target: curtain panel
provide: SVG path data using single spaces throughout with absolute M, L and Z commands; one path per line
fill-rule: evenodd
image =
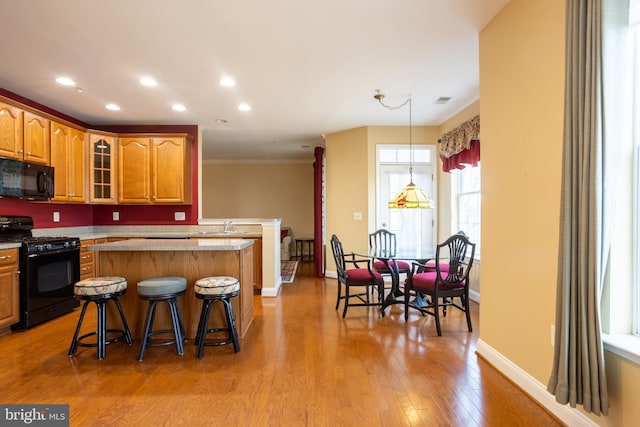
M 480 159 L 480 118 L 479 115 L 469 120 L 452 130 L 442 135 L 439 141 L 440 145 L 440 155 L 443 165 L 442 169 L 444 173 L 456 169 L 464 169 L 465 165 L 477 166 Z
M 605 160 L 603 144 L 602 31 L 602 0 L 566 0 L 566 33 L 565 108 L 557 288 L 556 297 L 556 328 L 553 367 L 547 389 L 555 397 L 557 402 L 575 407 L 579 403 L 586 411 L 599 415 L 608 415 L 608 400 L 600 317 L 600 293 L 609 251 L 608 242 L 603 237 L 605 230 L 603 216 L 603 190 L 605 179 Z

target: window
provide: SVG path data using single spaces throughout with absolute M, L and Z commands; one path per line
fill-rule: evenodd
M 455 176 L 454 208 L 456 220 L 454 223 L 455 232 L 460 230 L 464 231 L 472 242 L 476 244 L 476 248 L 475 257 L 479 259 L 481 250 L 480 243 L 480 225 L 481 191 L 481 172 L 480 164 L 476 167 L 466 166 L 464 169 L 452 171 L 452 176 Z
M 398 248 L 406 252 L 419 248 L 434 248 L 435 209 L 389 209 L 387 203 L 406 186 L 411 178 L 409 172 L 409 166 L 412 165 L 412 181 L 426 193 L 432 200 L 436 200 L 434 176 L 433 171 L 434 147 L 413 144 L 412 149 L 407 145 L 377 145 L 377 203 L 376 228 L 384 228 L 396 234 Z

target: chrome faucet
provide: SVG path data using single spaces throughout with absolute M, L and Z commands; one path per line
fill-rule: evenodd
M 231 232 L 232 230 L 232 222 L 230 221 L 225 221 L 224 224 L 224 232 L 227 233 Z

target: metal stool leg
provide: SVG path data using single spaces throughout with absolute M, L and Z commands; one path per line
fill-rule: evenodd
M 120 315 L 124 330 L 124 335 L 125 341 L 128 345 L 132 345 L 133 343 L 132 336 L 125 317 L 124 314 L 123 310 L 118 298 L 116 297 L 113 299 L 116 306 Z
M 233 344 L 234 350 L 236 353 L 240 351 L 240 347 L 233 313 L 232 308 L 231 302 L 228 298 L 223 298 L 222 301 L 224 303 L 226 319 L 229 332 L 229 338 Z
M 75 355 L 77 350 L 78 344 L 78 336 L 80 332 L 83 321 L 89 302 L 88 300 L 84 302 L 78 322 L 68 353 L 68 356 L 71 357 Z
M 143 360 L 146 350 L 147 345 L 150 338 L 150 335 L 152 323 L 155 316 L 155 309 L 157 301 L 151 300 L 148 305 L 145 320 L 142 337 L 141 338 L 141 344 L 138 356 L 138 360 L 141 361 Z
M 175 339 L 176 347 L 178 355 L 184 355 L 183 342 L 183 336 L 181 323 L 180 318 L 177 307 L 177 303 L 175 298 L 172 298 L 166 301 L 170 309 Z

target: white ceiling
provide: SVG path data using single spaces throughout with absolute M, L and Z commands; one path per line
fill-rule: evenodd
M 384 92 L 388 104 L 399 104 L 412 95 L 413 125 L 437 125 L 479 98 L 478 33 L 509 0 L 153 0 L 42 0 L 16 1 L 2 0 L 1 16 L 3 40 L 0 44 L 0 86 L 92 125 L 111 124 L 198 124 L 203 130 L 203 158 L 208 159 L 255 159 L 312 158 L 314 146 L 323 145 L 322 135 L 366 125 L 408 125 L 408 109 L 386 110 L 373 99 L 376 88 Z M 83 92 L 56 84 L 54 78 L 64 75 L 74 79 Z M 151 75 L 159 82 L 156 88 L 142 87 L 137 80 L 144 75 Z M 223 75 L 233 76 L 238 84 L 233 88 L 223 88 L 218 82 Z M 171 109 L 172 103 L 183 103 L 188 110 L 179 114 Z M 103 108 L 109 102 L 120 104 L 121 110 L 114 113 Z M 253 106 L 248 114 L 236 110 L 241 101 Z M 445 106 L 433 103 L 442 96 L 452 98 Z M 226 125 L 214 122 L 218 118 L 229 120 Z

